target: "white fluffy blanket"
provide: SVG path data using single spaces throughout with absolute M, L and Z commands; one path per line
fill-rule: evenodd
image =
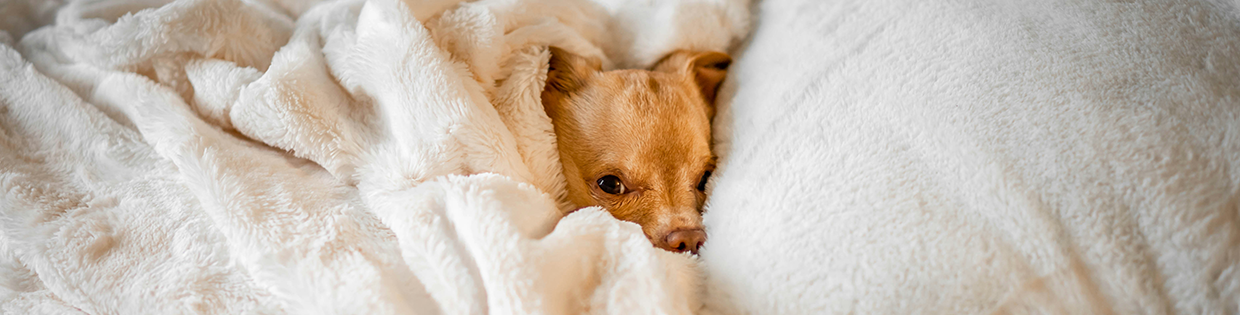
M 699 308 L 697 263 L 688 256 L 653 249 L 636 225 L 615 220 L 597 207 L 564 215 L 563 186 L 551 126 L 539 102 L 548 57 L 544 45 L 553 44 L 624 67 L 647 65 L 674 48 L 725 49 L 746 32 L 747 1 L 594 2 L 563 0 L 406 1 L 390 0 L 290 1 L 194 0 L 16 1 L 2 4 L 5 32 L 0 32 L 0 278 L 0 304 L 5 314 L 436 314 L 643 314 L 691 312 Z
M 702 252 L 709 309 L 734 314 L 1240 314 L 1240 2 L 1232 0 L 1029 1 L 1019 0 L 795 0 L 761 2 L 752 39 L 737 57 L 721 99 L 731 99 L 714 122 L 721 164 L 715 177 L 705 221 L 710 238 Z

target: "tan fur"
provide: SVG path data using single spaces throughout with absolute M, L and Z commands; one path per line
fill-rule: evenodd
M 619 219 L 639 223 L 654 245 L 674 251 L 664 238 L 673 231 L 702 229 L 701 210 L 705 194 L 697 189 L 704 173 L 713 170 L 715 161 L 711 148 L 710 122 L 714 112 L 714 96 L 719 84 L 724 78 L 730 57 L 720 52 L 675 52 L 666 57 L 651 70 L 621 70 L 602 72 L 597 61 L 586 59 L 553 47 L 547 86 L 542 95 L 545 110 L 553 121 L 570 200 L 578 206 L 603 206 Z M 597 181 L 605 175 L 618 176 L 629 191 L 618 195 L 609 194 L 598 188 Z

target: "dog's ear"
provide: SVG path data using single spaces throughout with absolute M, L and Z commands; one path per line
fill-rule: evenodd
M 727 69 L 732 61 L 731 57 L 725 53 L 715 51 L 699 52 L 677 51 L 665 57 L 654 66 L 651 70 L 678 73 L 685 73 L 692 76 L 706 102 L 713 107 L 720 84 L 726 77 Z
M 546 86 L 544 90 L 549 92 L 554 91 L 564 93 L 571 92 L 580 88 L 584 85 L 584 78 L 601 70 L 601 61 L 591 58 L 582 57 L 555 46 L 548 47 L 551 54 Z

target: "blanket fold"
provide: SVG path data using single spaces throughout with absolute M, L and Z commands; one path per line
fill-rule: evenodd
M 0 188 L 1 303 L 6 313 L 247 313 L 280 314 L 690 313 L 700 307 L 694 259 L 652 248 L 635 224 L 618 221 L 597 207 L 569 213 L 551 125 L 539 101 L 548 57 L 546 44 L 608 59 L 605 37 L 609 12 L 591 1 L 556 1 L 571 9 L 556 13 L 547 1 L 420 2 L 387 0 L 291 1 L 192 0 L 170 1 L 74 1 L 58 10 L 55 24 L 21 34 L 0 46 L 3 85 L 0 89 Z

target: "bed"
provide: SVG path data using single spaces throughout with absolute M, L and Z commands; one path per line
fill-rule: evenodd
M 0 6 L 0 282 L 0 309 L 7 314 L 341 314 L 680 314 L 968 313 L 1003 314 L 1240 314 L 1240 160 L 1240 2 L 1216 0 L 1116 1 L 606 1 L 371 1 L 12 0 Z M 647 66 L 672 49 L 727 49 L 736 58 L 722 89 L 713 134 L 720 165 L 709 183 L 705 219 L 709 240 L 696 258 L 651 247 L 636 225 L 619 221 L 598 208 L 574 209 L 566 205 L 549 122 L 538 106 L 549 45 L 557 45 L 621 68 Z
M 759 4 L 757 26 L 729 79 L 731 105 L 716 122 L 722 166 L 715 180 L 706 221 L 711 239 L 702 253 L 710 307 L 722 313 L 775 314 L 844 313 L 1234 314 L 1240 311 L 1237 165 L 1240 161 L 1240 97 L 1240 22 L 1235 1 L 770 1 Z

